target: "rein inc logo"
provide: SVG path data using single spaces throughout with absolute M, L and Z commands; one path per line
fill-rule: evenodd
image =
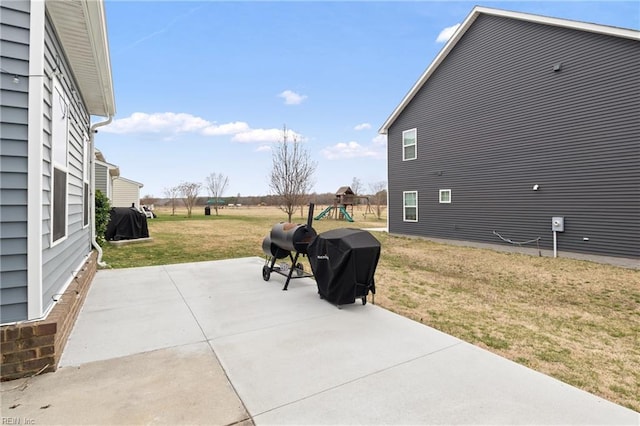
M 1 417 L 1 424 L 4 425 L 35 425 L 36 423 L 34 419 L 15 417 Z

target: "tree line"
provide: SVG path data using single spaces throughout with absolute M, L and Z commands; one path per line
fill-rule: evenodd
M 265 206 L 276 206 L 286 213 L 290 222 L 295 211 L 310 203 L 321 205 L 330 205 L 334 203 L 336 194 L 328 193 L 319 194 L 310 192 L 314 182 L 313 177 L 317 164 L 311 158 L 310 154 L 293 133 L 283 126 L 282 139 L 272 148 L 272 167 L 269 177 L 269 186 L 272 194 L 263 196 L 239 196 L 225 197 L 224 195 L 229 183 L 228 177 L 221 173 L 211 173 L 205 180 L 205 185 L 198 182 L 183 182 L 173 187 L 165 188 L 163 192 L 164 200 L 148 195 L 140 199 L 143 205 L 161 204 L 171 206 L 173 215 L 178 204 L 182 203 L 187 209 L 187 216 L 191 217 L 193 207 L 206 205 L 210 202 L 218 216 L 218 209 L 226 205 Z M 362 194 L 363 185 L 360 179 L 354 177 L 350 188 L 358 196 L 366 196 L 365 200 L 374 205 L 376 215 L 379 219 L 386 204 L 386 182 L 377 182 L 369 184 L 369 194 Z M 199 195 L 204 186 L 207 190 L 208 196 Z M 224 204 L 218 204 L 221 199 Z

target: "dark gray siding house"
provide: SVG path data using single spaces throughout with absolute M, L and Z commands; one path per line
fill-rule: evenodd
M 640 259 L 640 32 L 636 31 L 519 13 L 476 7 L 379 130 L 388 136 L 388 162 L 389 232 L 395 234 L 509 245 L 502 238 L 516 242 L 538 240 L 541 249 L 553 249 L 552 217 L 564 218 L 564 232 L 556 232 L 558 251 Z
M 113 117 L 115 110 L 103 1 L 60 2 L 56 1 L 0 0 L 0 111 L 0 294 L 0 324 L 44 318 L 76 274 L 91 252 L 93 238 L 93 178 L 91 174 L 93 154 L 93 131 L 90 120 L 91 115 Z

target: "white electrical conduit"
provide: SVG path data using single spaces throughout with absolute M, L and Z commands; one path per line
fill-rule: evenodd
M 89 134 L 90 154 L 90 175 L 91 179 L 90 190 L 90 206 L 91 232 L 91 243 L 98 253 L 97 264 L 101 267 L 106 267 L 107 265 L 102 259 L 103 252 L 102 249 L 96 240 L 95 200 L 95 147 L 94 136 L 97 132 L 96 128 L 110 124 L 114 116 L 110 116 L 107 120 L 93 124 L 90 128 Z

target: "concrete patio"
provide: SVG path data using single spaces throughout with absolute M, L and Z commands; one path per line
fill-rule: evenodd
M 640 414 L 570 386 L 426 326 L 394 314 L 370 303 L 347 305 L 340 309 L 318 298 L 314 281 L 308 278 L 292 280 L 286 293 L 281 290 L 285 278 L 275 273 L 267 283 L 261 277 L 262 259 L 254 257 L 230 260 L 127 269 L 99 270 L 64 352 L 58 372 L 2 383 L 2 417 L 37 424 L 412 424 L 582 424 L 640 425 Z

